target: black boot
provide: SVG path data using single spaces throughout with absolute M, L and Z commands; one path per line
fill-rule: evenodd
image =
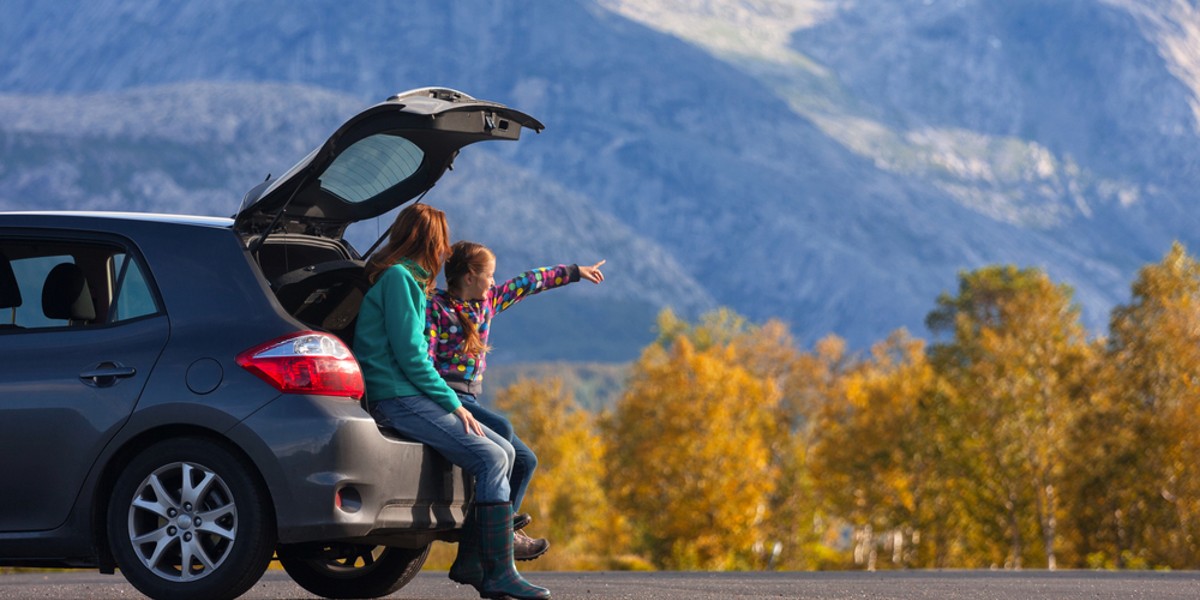
M 483 581 L 475 586 L 482 598 L 496 599 L 509 597 L 519 600 L 548 600 L 551 596 L 549 590 L 530 584 L 516 571 L 513 559 L 513 548 L 512 509 L 510 503 L 475 505 L 474 509 L 479 531 L 479 552 L 483 569 Z
M 481 560 L 479 544 L 480 531 L 473 506 L 468 509 L 466 518 L 461 531 L 456 558 L 449 571 L 448 575 L 450 579 L 460 584 L 478 586 L 483 580 L 483 566 Z

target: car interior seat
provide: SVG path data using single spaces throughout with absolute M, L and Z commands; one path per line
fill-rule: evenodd
M 70 325 L 88 324 L 96 319 L 96 313 L 87 280 L 79 266 L 73 263 L 60 263 L 53 268 L 47 276 L 42 290 L 42 308 L 46 317 L 52 319 L 66 319 Z
M 0 252 L 0 311 L 7 309 L 11 312 L 7 323 L 0 323 L 0 329 L 21 328 L 16 323 L 16 309 L 22 305 L 22 296 L 10 262 L 4 254 Z

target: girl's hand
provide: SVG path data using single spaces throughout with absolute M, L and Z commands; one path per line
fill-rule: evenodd
M 461 406 L 452 413 L 463 421 L 465 428 L 465 432 L 469 435 L 473 434 L 482 437 L 485 435 L 483 431 L 482 426 L 473 416 L 467 408 Z
M 604 279 L 604 274 L 598 269 L 601 265 L 605 264 L 606 260 L 601 260 L 601 261 L 592 266 L 579 266 L 580 279 L 585 279 L 594 283 L 597 284 L 601 283 Z

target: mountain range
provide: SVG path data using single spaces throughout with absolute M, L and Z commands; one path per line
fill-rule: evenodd
M 1039 267 L 1074 289 L 1088 328 L 1102 335 L 1111 307 L 1126 300 L 1137 267 L 1160 259 L 1174 239 L 1196 248 L 1199 237 L 1192 197 L 1200 178 L 1200 9 L 1185 0 L 511 0 L 307 2 L 268 0 L 0 2 L 0 209 L 65 208 L 233 215 L 246 191 L 270 173 L 280 174 L 358 110 L 404 89 L 440 84 L 537 116 L 548 127 L 517 142 L 473 145 L 424 200 L 449 212 L 454 237 L 480 240 L 497 251 L 499 279 L 540 264 L 607 261 L 604 285 L 577 284 L 517 307 L 494 328 L 495 362 L 628 361 L 653 337 L 654 314 L 665 306 L 688 317 L 725 305 L 754 320 L 782 319 L 804 346 L 832 332 L 860 349 L 902 326 L 920 336 L 938 293 L 954 291 L 958 272 L 996 262 Z M 388 222 L 358 224 L 349 235 L 360 251 L 370 246 Z

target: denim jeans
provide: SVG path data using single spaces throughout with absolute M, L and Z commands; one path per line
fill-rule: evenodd
M 421 442 L 433 448 L 450 461 L 474 477 L 474 501 L 478 503 L 509 503 L 511 492 L 509 482 L 514 462 L 514 447 L 505 439 L 484 424 L 485 437 L 468 433 L 462 421 L 425 396 L 408 396 L 386 399 L 370 403 L 371 414 L 379 425 L 391 428 L 407 438 Z
M 510 442 L 515 452 L 515 459 L 509 483 L 511 491 L 511 501 L 514 512 L 517 512 L 523 500 L 537 464 L 537 458 L 533 451 L 514 433 L 511 422 L 501 414 L 483 406 L 470 394 L 458 393 L 459 399 L 478 421 L 494 431 Z

